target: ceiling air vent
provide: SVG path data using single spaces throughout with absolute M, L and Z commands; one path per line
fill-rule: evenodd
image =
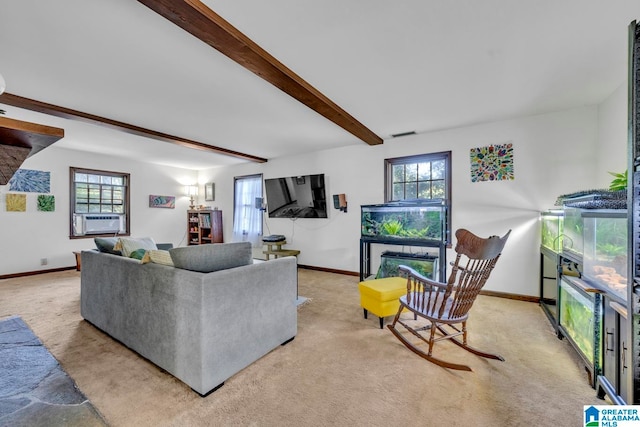
M 391 136 L 394 138 L 406 136 L 410 135 L 414 135 L 417 133 L 414 131 L 407 131 L 409 132 L 405 132 L 393 134 Z

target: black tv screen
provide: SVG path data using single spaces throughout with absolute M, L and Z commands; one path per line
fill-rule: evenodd
M 314 175 L 308 175 L 279 178 L 265 179 L 266 204 L 269 218 L 327 218 L 327 207 L 324 174 L 316 174 Z

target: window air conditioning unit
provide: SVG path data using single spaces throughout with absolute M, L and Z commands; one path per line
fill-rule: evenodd
M 83 217 L 83 226 L 84 234 L 101 234 L 118 233 L 121 229 L 121 219 L 122 215 L 112 214 L 85 214 Z

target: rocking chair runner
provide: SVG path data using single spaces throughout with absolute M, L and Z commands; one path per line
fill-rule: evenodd
M 400 266 L 400 273 L 407 276 L 407 295 L 400 297 L 400 306 L 392 324 L 387 326 L 403 344 L 420 356 L 438 365 L 453 369 L 472 371 L 468 366 L 447 362 L 432 356 L 434 343 L 441 340 L 449 339 L 459 346 L 479 356 L 504 361 L 501 356 L 480 351 L 467 345 L 467 331 L 466 324 L 470 310 L 477 296 L 486 282 L 498 259 L 511 231 L 510 229 L 503 237 L 495 236 L 481 238 L 464 229 L 458 229 L 455 234 L 457 239 L 456 258 L 452 265 L 452 271 L 446 284 L 428 279 L 407 266 Z M 428 353 L 423 351 L 407 340 L 396 327 L 397 323 L 404 326 L 409 332 L 428 344 Z M 426 319 L 430 323 L 422 327 L 411 326 L 408 321 L 400 319 L 400 315 L 405 308 L 413 313 L 414 322 L 419 317 Z M 436 329 L 442 336 L 436 337 Z M 456 338 L 462 334 L 462 341 Z

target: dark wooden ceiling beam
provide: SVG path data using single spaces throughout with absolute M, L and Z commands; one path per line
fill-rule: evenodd
M 141 3 L 217 50 L 310 108 L 370 145 L 382 144 L 383 140 L 377 135 L 255 43 L 241 32 L 198 0 L 137 0 Z
M 16 107 L 38 112 L 59 117 L 88 123 L 135 135 L 175 144 L 190 148 L 234 157 L 255 162 L 262 163 L 267 162 L 267 159 L 195 141 L 167 134 L 125 123 L 55 105 L 23 97 L 4 92 L 0 97 L 0 104 L 10 105 Z

